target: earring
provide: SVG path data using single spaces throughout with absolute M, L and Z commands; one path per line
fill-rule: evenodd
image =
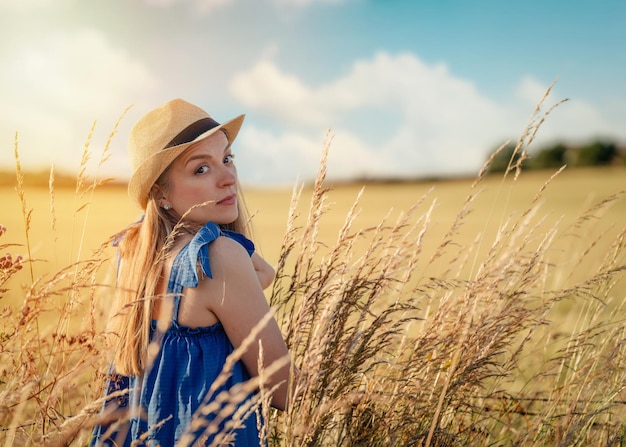
M 171 209 L 171 205 L 169 203 L 165 203 L 163 206 L 163 209 L 167 211 L 169 211 Z

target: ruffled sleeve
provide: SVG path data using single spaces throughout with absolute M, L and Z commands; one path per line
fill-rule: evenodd
M 248 239 L 242 234 L 228 230 L 222 230 L 219 226 L 212 222 L 207 222 L 198 232 L 193 238 L 188 245 L 184 247 L 178 257 L 183 257 L 185 264 L 191 267 L 196 267 L 196 259 L 206 277 L 212 278 L 207 246 L 220 236 L 225 236 L 234 240 L 244 247 L 250 256 L 254 253 L 255 249 L 253 242 Z M 198 283 L 198 273 L 196 268 L 187 268 L 179 270 L 184 274 L 177 278 L 178 283 L 185 287 L 197 287 Z

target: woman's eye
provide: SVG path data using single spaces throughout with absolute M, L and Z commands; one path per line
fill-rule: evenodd
M 225 164 L 229 164 L 234 163 L 235 154 L 230 154 L 225 156 L 224 161 Z
M 197 174 L 203 174 L 207 172 L 208 170 L 209 169 L 207 165 L 201 165 L 196 171 Z

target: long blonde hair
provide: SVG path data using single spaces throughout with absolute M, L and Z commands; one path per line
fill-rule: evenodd
M 179 220 L 173 213 L 163 210 L 151 192 L 143 219 L 124 230 L 119 245 L 119 257 L 120 261 L 117 278 L 115 304 L 113 305 L 108 333 L 112 336 L 111 346 L 114 350 L 113 361 L 116 372 L 123 375 L 138 375 L 144 372 L 148 366 L 148 346 L 150 342 L 150 333 L 154 300 L 162 297 L 155 296 L 158 284 L 163 274 L 163 264 L 168 254 L 169 242 L 174 236 Z M 237 189 L 239 216 L 233 223 L 219 226 L 223 229 L 235 231 L 248 236 L 250 232 L 249 215 L 238 183 Z M 167 169 L 159 178 L 155 184 L 163 190 L 167 190 Z

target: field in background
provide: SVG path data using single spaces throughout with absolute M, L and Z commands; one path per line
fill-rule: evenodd
M 551 172 L 523 172 L 520 177 L 485 177 L 474 186 L 474 180 L 356 185 L 323 185 L 303 189 L 293 220 L 289 218 L 292 191 L 248 189 L 245 197 L 253 217 L 257 247 L 270 263 L 278 266 L 278 278 L 268 295 L 301 373 L 297 400 L 286 414 L 265 413 L 272 446 L 331 445 L 417 445 L 428 446 L 493 445 L 622 445 L 626 440 L 626 325 L 623 317 L 626 305 L 624 240 L 626 169 L 620 168 L 563 171 L 550 182 Z M 120 186 L 102 186 L 83 194 L 59 185 L 51 195 L 47 188 L 25 187 L 24 200 L 29 229 L 30 254 L 26 253 L 25 218 L 14 188 L 0 188 L 0 223 L 9 229 L 0 240 L 4 251 L 35 260 L 16 272 L 4 264 L 0 273 L 10 273 L 1 299 L 0 440 L 5 444 L 44 445 L 83 445 L 98 408 L 98 379 L 106 366 L 99 349 L 110 289 L 97 283 L 111 284 L 115 253 L 106 243 L 112 235 L 140 216 Z
M 516 181 L 508 177 L 504 182 L 501 176 L 488 177 L 475 189 L 470 188 L 474 179 L 428 182 L 384 183 L 329 185 L 328 206 L 320 231 L 320 241 L 331 246 L 336 242 L 339 231 L 362 188 L 364 192 L 357 205 L 356 227 L 365 228 L 376 226 L 386 215 L 392 222 L 423 198 L 419 209 L 425 213 L 434 203 L 425 244 L 425 252 L 434 250 L 454 222 L 470 194 L 478 194 L 472 205 L 472 210 L 455 241 L 459 246 L 468 247 L 479 235 L 493 235 L 508 217 L 527 208 L 552 173 L 548 171 L 522 173 Z M 97 187 L 92 195 L 77 196 L 73 187 L 55 187 L 53 201 L 47 187 L 26 187 L 26 207 L 31 210 L 32 258 L 47 260 L 33 265 L 36 277 L 81 259 L 87 258 L 114 234 L 141 216 L 141 211 L 128 200 L 124 185 Z M 583 211 L 596 201 L 626 189 L 626 168 L 598 168 L 563 171 L 543 192 L 540 202 L 542 212 L 551 215 L 549 223 L 562 217 L 561 228 L 565 230 Z M 292 193 L 289 189 L 247 188 L 244 192 L 248 208 L 253 216 L 255 240 L 258 250 L 275 266 L 286 229 Z M 0 223 L 8 228 L 2 243 L 25 244 L 24 220 L 19 199 L 13 186 L 0 187 Z M 599 221 L 598 235 L 609 231 L 617 234 L 626 218 L 626 200 L 621 200 L 606 211 L 606 217 Z M 306 218 L 312 188 L 305 187 L 297 210 L 302 219 Z M 589 243 L 579 236 L 571 243 L 583 245 Z M 27 272 L 22 270 L 14 279 L 19 281 Z M 16 246 L 11 252 L 27 255 Z M 57 222 L 52 222 L 52 206 Z M 10 301 L 21 299 L 8 296 Z

